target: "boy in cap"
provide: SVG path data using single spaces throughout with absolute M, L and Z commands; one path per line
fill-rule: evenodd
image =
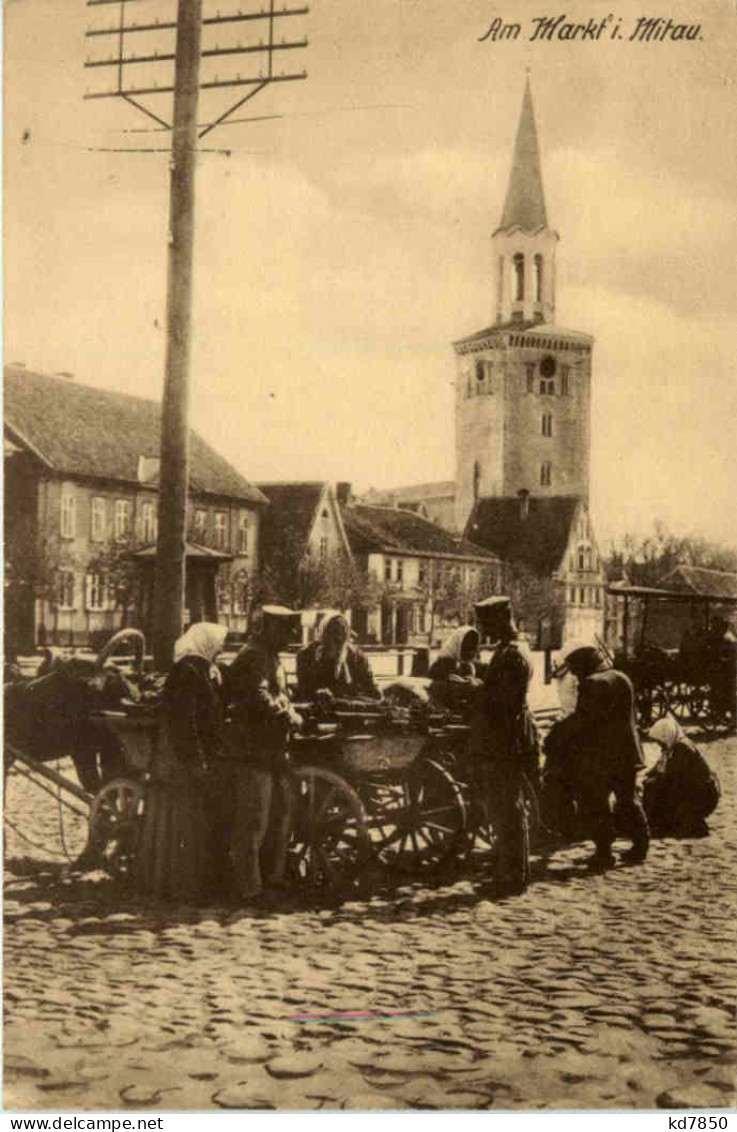
M 572 716 L 579 761 L 579 792 L 585 817 L 590 825 L 596 849 L 589 866 L 595 870 L 610 868 L 614 863 L 612 848 L 615 834 L 610 795 L 614 793 L 618 813 L 632 840 L 632 846 L 623 857 L 630 863 L 643 861 L 648 853 L 649 831 L 646 816 L 636 793 L 636 776 L 645 764 L 635 721 L 633 685 L 625 674 L 609 666 L 595 646 L 575 648 L 565 659 L 565 667 L 578 679 L 579 691 L 577 706 Z

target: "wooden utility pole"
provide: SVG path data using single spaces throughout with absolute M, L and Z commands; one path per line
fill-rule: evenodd
M 105 13 L 114 4 L 119 10 L 115 24 L 87 29 L 87 38 L 116 44 L 114 55 L 88 59 L 84 67 L 115 71 L 117 81 L 115 87 L 86 93 L 85 99 L 120 99 L 155 123 L 159 130 L 172 131 L 167 309 L 167 347 L 161 424 L 159 526 L 155 572 L 153 653 L 157 671 L 167 671 L 172 663 L 173 644 L 182 631 L 185 589 L 185 560 L 189 450 L 188 416 L 196 155 L 198 140 L 222 125 L 237 121 L 231 115 L 272 84 L 306 79 L 306 72 L 275 73 L 274 55 L 307 47 L 307 38 L 288 40 L 276 36 L 278 22 L 308 14 L 308 5 L 276 8 L 277 0 L 263 0 L 259 11 L 219 12 L 202 19 L 202 0 L 178 0 L 177 22 L 144 16 L 127 19 L 126 0 L 86 0 L 87 6 Z M 199 80 L 200 58 L 258 56 L 258 74 Z M 217 90 L 237 87 L 247 91 L 213 120 L 197 127 L 198 90 Z M 200 47 L 203 26 L 211 35 L 217 28 L 266 28 L 258 42 Z M 127 46 L 132 36 L 137 44 L 143 36 L 159 36 L 176 32 L 175 53 L 157 48 L 133 52 Z M 175 65 L 173 86 L 145 76 L 139 82 L 128 77 L 142 67 L 170 66 Z M 141 100 L 172 94 L 174 99 L 172 123 Z M 158 147 L 138 147 L 113 150 L 126 153 L 161 152 Z
M 166 364 L 161 424 L 159 530 L 155 570 L 154 603 L 154 662 L 157 670 L 166 671 L 171 663 L 174 642 L 182 631 L 184 600 L 186 529 L 189 468 L 189 430 L 190 358 L 195 186 L 202 0 L 178 0 L 170 186 Z

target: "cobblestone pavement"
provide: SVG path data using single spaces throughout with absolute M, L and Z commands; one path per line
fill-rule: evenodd
M 705 840 L 655 840 L 646 864 L 589 877 L 582 866 L 591 846 L 572 846 L 535 865 L 534 883 L 523 897 L 497 901 L 484 898 L 469 878 L 439 887 L 412 885 L 334 909 L 312 907 L 266 915 L 228 908 L 172 909 L 127 900 L 100 876 L 78 879 L 23 845 L 10 830 L 6 847 L 5 996 L 5 1107 L 12 1109 L 432 1109 L 721 1108 L 734 1106 L 736 909 L 735 816 L 737 739 L 701 744 L 721 780 L 724 796 Z M 58 816 L 55 802 L 13 779 L 7 795 L 11 814 L 36 839 L 58 848 Z M 423 1018 L 295 1023 L 289 1016 L 338 1012 L 423 1014 Z

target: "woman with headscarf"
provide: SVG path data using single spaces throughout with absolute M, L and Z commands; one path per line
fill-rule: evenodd
M 478 630 L 469 625 L 462 625 L 453 632 L 429 670 L 428 675 L 432 681 L 430 692 L 433 700 L 442 705 L 451 708 L 459 707 L 467 703 L 473 698 L 474 690 L 481 687 L 481 682 L 476 676 L 476 663 L 480 642 L 480 635 Z
M 350 626 L 345 616 L 338 612 L 327 614 L 322 622 L 317 639 L 297 654 L 297 667 L 298 699 L 311 701 L 326 693 L 340 699 L 365 699 L 378 700 L 383 697 L 375 682 L 367 658 L 350 640 Z
M 146 788 L 137 867 L 138 887 L 143 892 L 160 898 L 193 902 L 206 895 L 216 873 L 210 793 L 212 764 L 221 747 L 223 714 L 220 671 L 215 662 L 225 643 L 228 628 L 218 624 L 204 622 L 193 625 L 174 645 L 174 662 L 164 686 L 156 747 L 151 776 Z
M 709 832 L 705 820 L 715 809 L 720 797 L 719 781 L 697 748 L 686 736 L 677 721 L 668 715 L 654 723 L 647 736 L 658 744 L 662 752 L 659 761 L 646 777 L 643 785 L 644 806 L 652 831 L 661 836 L 704 836 Z

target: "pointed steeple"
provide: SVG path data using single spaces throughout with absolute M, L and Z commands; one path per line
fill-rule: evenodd
M 517 133 L 511 170 L 502 217 L 498 231 L 518 227 L 527 233 L 548 227 L 540 166 L 539 150 L 530 84 L 528 76 L 525 89 Z

